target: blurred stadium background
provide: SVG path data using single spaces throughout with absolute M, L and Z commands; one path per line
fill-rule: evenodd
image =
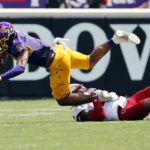
M 95 46 L 106 41 L 111 38 L 115 30 L 120 29 L 136 33 L 141 39 L 141 44 L 137 46 L 129 44 L 123 44 L 114 48 L 90 71 L 76 70 L 72 70 L 71 75 L 71 83 L 79 82 L 89 87 L 94 87 L 111 91 L 115 91 L 119 94 L 125 96 L 129 96 L 139 90 L 150 85 L 150 73 L 149 69 L 150 63 L 150 13 L 148 0 L 135 7 L 138 9 L 133 9 L 128 6 L 126 10 L 121 8 L 115 9 L 107 8 L 107 1 L 96 0 L 82 1 L 85 5 L 80 5 L 76 2 L 74 6 L 69 3 L 69 0 L 0 0 L 0 21 L 7 21 L 13 23 L 15 28 L 28 34 L 42 39 L 51 45 L 55 37 L 62 37 L 71 39 L 69 45 L 72 50 L 79 51 L 88 55 Z M 51 92 L 49 85 L 48 73 L 42 68 L 38 68 L 33 65 L 28 65 L 25 73 L 13 79 L 6 81 L 0 83 L 0 141 L 0 149 L 7 150 L 30 149 L 41 149 L 46 150 L 50 149 L 59 150 L 72 148 L 73 149 L 91 150 L 99 148 L 107 150 L 113 148 L 117 150 L 134 149 L 138 150 L 145 149 L 149 149 L 149 139 L 150 131 L 149 120 L 129 122 L 93 123 L 75 123 L 72 119 L 72 109 L 69 107 L 61 107 L 52 99 Z M 0 72 L 3 73 L 16 64 L 9 58 L 6 65 Z M 75 6 L 81 9 L 73 9 Z M 147 9 L 139 9 L 141 7 Z

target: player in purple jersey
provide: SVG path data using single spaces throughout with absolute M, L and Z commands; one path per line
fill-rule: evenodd
M 86 103 L 92 101 L 92 95 L 85 95 L 81 93 L 71 93 L 69 88 L 70 82 L 70 71 L 73 67 L 73 69 L 89 69 L 93 67 L 112 47 L 118 44 L 123 42 L 127 42 L 135 44 L 140 44 L 140 39 L 136 35 L 132 33 L 128 33 L 120 30 L 116 31 L 113 37 L 108 41 L 98 46 L 93 50 L 91 54 L 87 55 L 82 54 L 78 52 L 75 52 L 68 48 L 64 41 L 64 39 L 58 38 L 55 39 L 56 44 L 58 42 L 55 46 L 51 47 L 47 44 L 39 39 L 37 39 L 15 30 L 12 24 L 5 22 L 1 22 L 0 25 L 0 66 L 2 67 L 5 63 L 8 55 L 9 55 L 16 59 L 16 66 L 8 71 L 0 75 L 0 81 L 5 80 L 16 76 L 24 72 L 27 63 L 31 63 L 38 66 L 45 67 L 51 74 L 49 78 L 53 97 L 57 100 L 58 104 L 63 106 L 66 105 L 77 105 Z
M 122 0 L 124 1 L 120 0 L 116 1 L 117 0 L 107 0 L 107 8 L 148 8 L 148 1 L 150 0 Z

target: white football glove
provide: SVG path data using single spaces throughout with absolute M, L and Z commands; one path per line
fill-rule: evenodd
M 70 83 L 69 88 L 71 93 L 83 93 L 81 94 L 85 93 L 85 95 L 90 95 L 88 93 L 86 94 L 87 89 L 84 85 L 75 83 L 71 84 Z
M 100 90 L 96 90 L 96 92 L 98 99 L 100 102 L 104 102 L 116 100 L 118 99 L 118 95 L 114 92 L 110 92 L 103 90 L 104 91 Z
M 124 42 L 128 42 L 134 44 L 140 44 L 140 40 L 138 36 L 133 33 L 129 33 L 124 31 L 118 30 L 114 33 L 114 35 L 112 39 L 115 44 L 123 43 Z

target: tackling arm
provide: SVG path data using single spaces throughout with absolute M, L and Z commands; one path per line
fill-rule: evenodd
M 29 56 L 30 52 L 30 51 L 27 47 L 22 54 L 17 57 L 17 65 L 19 65 L 25 68 L 28 61 Z
M 80 84 L 71 84 L 70 87 L 70 92 L 65 98 L 57 100 L 58 104 L 62 106 L 66 106 L 70 105 L 75 106 L 91 102 L 93 97 L 99 98 L 97 99 L 101 102 L 104 102 L 114 100 L 115 100 L 119 97 L 114 92 L 110 92 L 110 93 L 106 91 L 97 90 L 94 88 L 87 89 L 84 85 Z
M 29 55 L 29 51 L 27 47 L 23 52 L 23 53 L 20 54 L 17 58 L 17 65 L 15 67 L 8 71 L 0 75 L 0 80 L 3 80 L 15 77 L 15 76 L 19 75 L 25 71 L 26 63 L 27 65 Z
M 69 89 L 70 87 L 70 93 L 63 99 L 57 100 L 58 104 L 62 106 L 69 106 L 67 105 L 71 106 L 69 105 L 75 106 L 87 103 L 92 101 L 91 96 L 92 95 L 86 95 L 83 93 L 87 91 L 87 88 L 85 87 L 81 84 L 70 84 Z

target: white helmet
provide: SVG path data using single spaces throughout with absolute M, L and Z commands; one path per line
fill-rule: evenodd
M 79 118 L 77 118 L 79 114 L 82 110 L 93 110 L 94 107 L 92 101 L 91 103 L 83 104 L 76 107 L 75 108 L 73 113 L 73 117 L 75 120 L 76 121 L 80 121 Z

